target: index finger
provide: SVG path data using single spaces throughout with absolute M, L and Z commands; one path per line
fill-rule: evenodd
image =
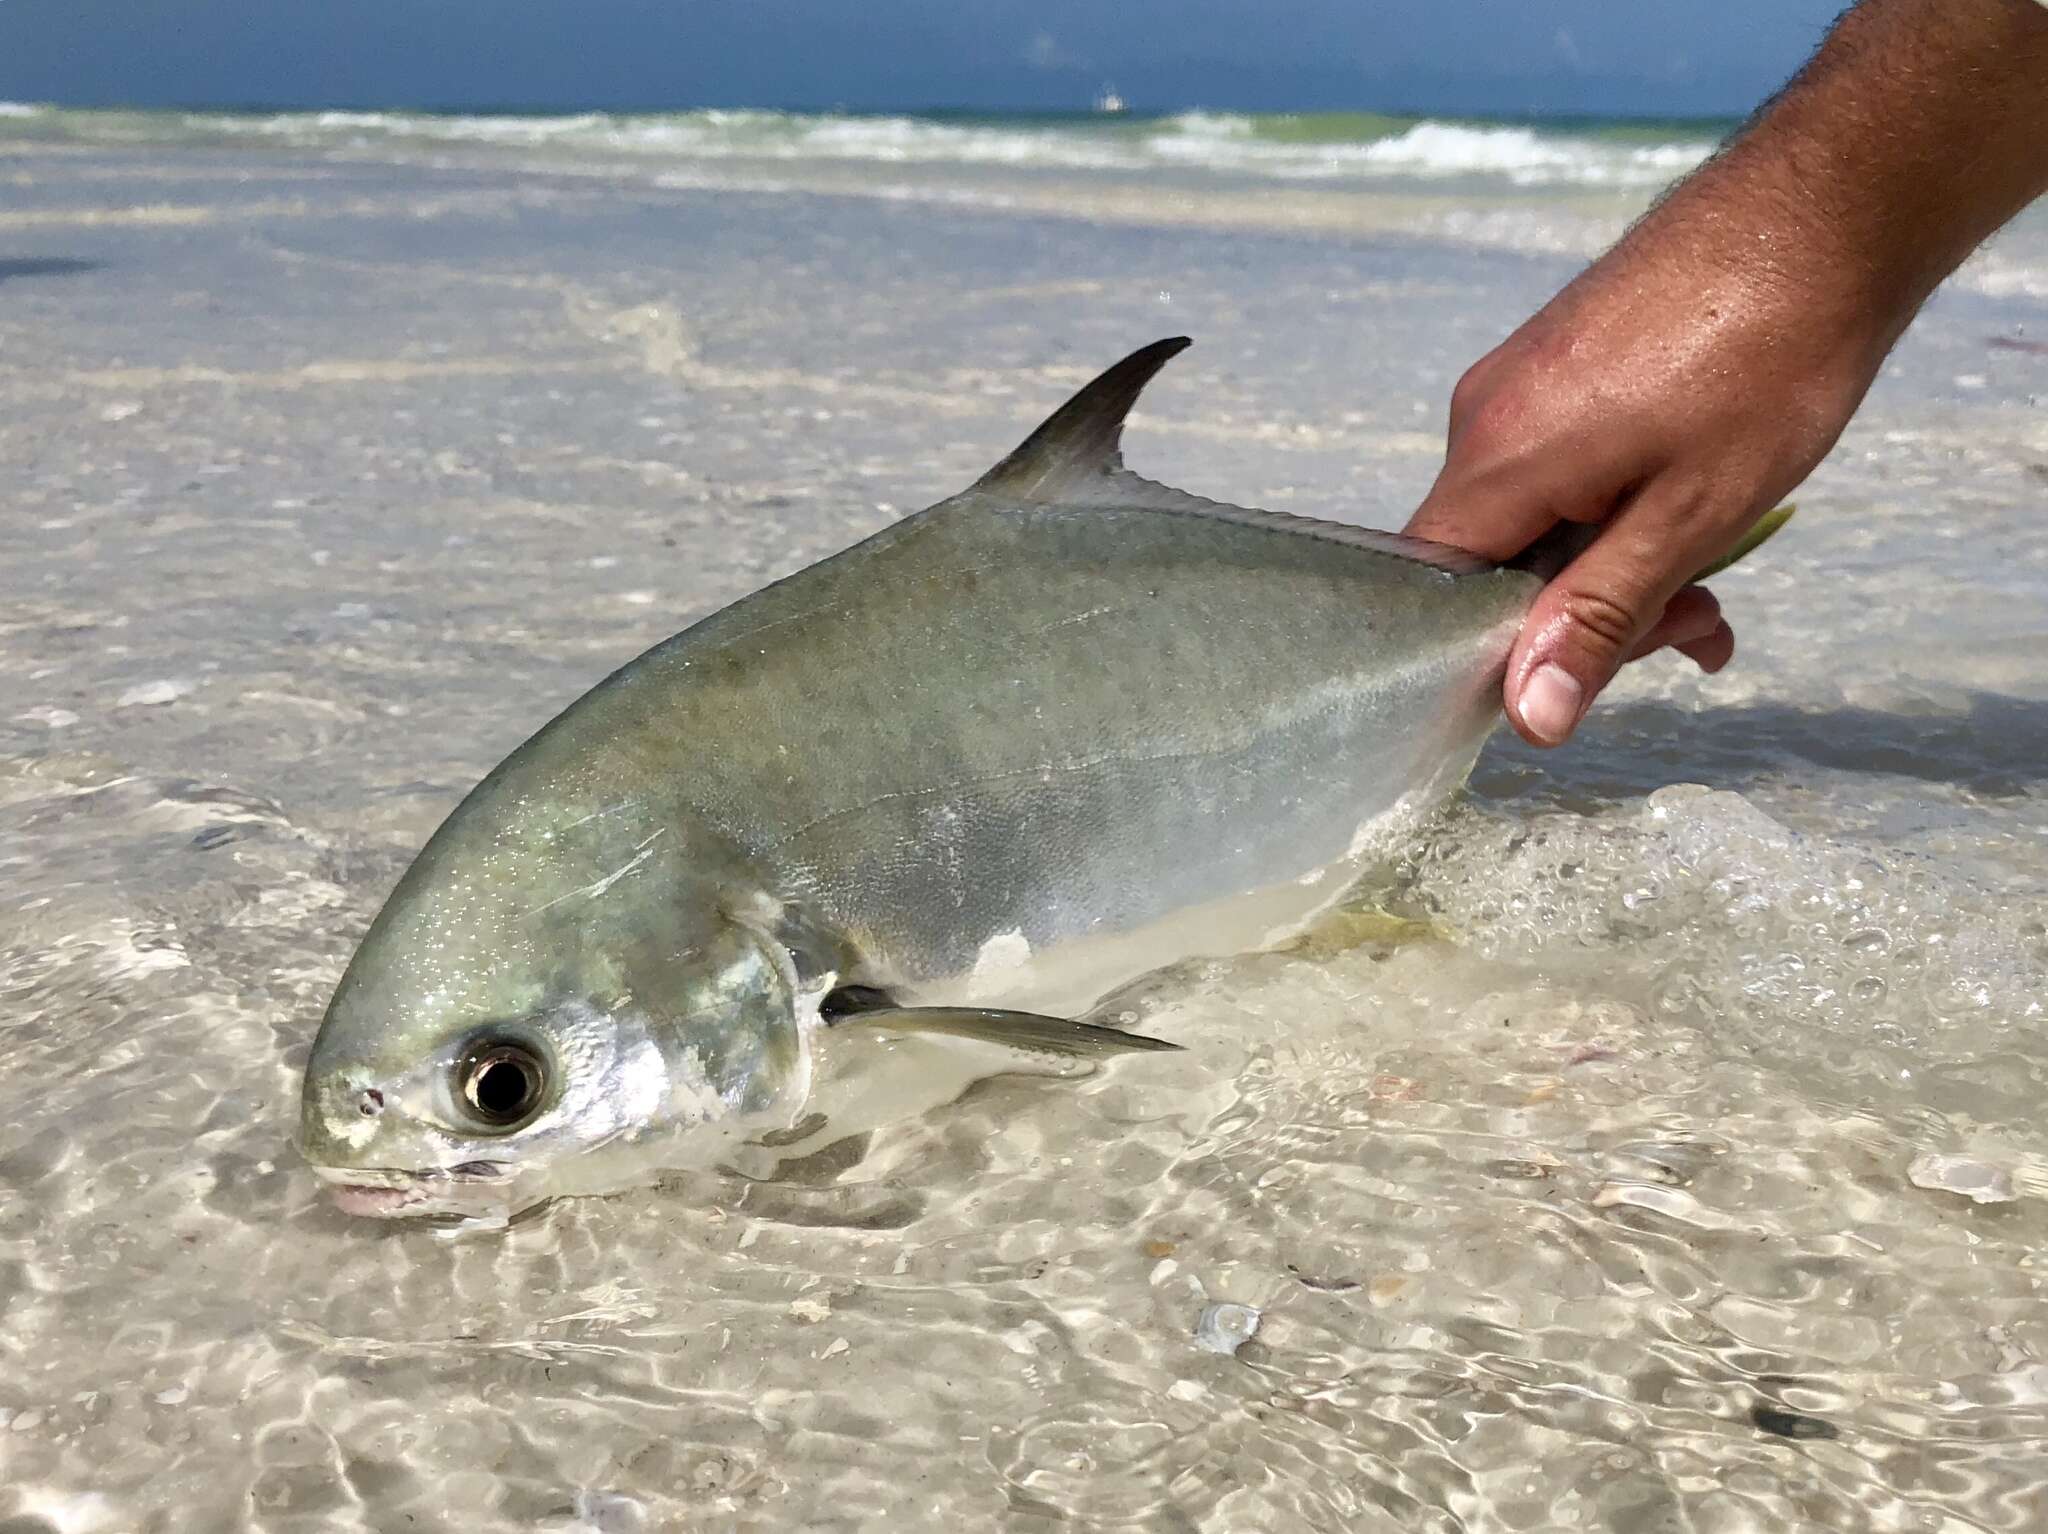
M 1462 548 L 1501 563 L 1521 553 L 1561 520 L 1546 501 L 1513 484 L 1476 485 L 1457 476 L 1448 465 L 1403 529 L 1406 535 Z

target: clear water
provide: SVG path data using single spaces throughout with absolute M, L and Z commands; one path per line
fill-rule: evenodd
M 1087 1082 L 1004 1081 L 773 1184 L 708 1179 L 543 1213 L 482 1238 L 343 1219 L 291 1153 L 299 1064 L 339 968 L 408 856 L 475 777 L 598 675 L 698 615 L 968 481 L 1086 373 L 1155 333 L 1196 334 L 1131 435 L 1137 466 L 1209 495 L 1388 524 L 1428 485 L 1450 380 L 1562 280 L 1596 220 L 1576 191 L 1463 186 L 1427 209 L 1368 186 L 1307 205 L 1154 177 L 956 167 L 978 201 L 668 186 L 642 168 L 529 160 L 517 145 L 431 164 L 399 150 L 84 144 L 43 134 L 0 155 L 0 1292 L 0 1530 L 1051 1526 L 1177 1529 L 2031 1530 L 2048 1518 L 2048 1048 L 2048 364 L 2038 231 L 2021 229 L 1929 310 L 1780 542 L 1724 585 L 1744 654 L 1720 679 L 1642 666 L 1565 754 L 1490 747 L 1469 798 L 1378 894 L 1395 914 L 1316 947 L 1156 976 L 1117 1006 L 1188 1053 L 1126 1062 Z

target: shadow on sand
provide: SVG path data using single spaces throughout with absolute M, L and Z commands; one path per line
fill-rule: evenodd
M 12 279 L 79 275 L 99 270 L 104 266 L 101 262 L 76 258 L 52 257 L 32 257 L 12 258 L 0 257 L 0 284 Z
M 1665 784 L 1683 782 L 1739 791 L 1763 779 L 1786 779 L 1811 766 L 1838 773 L 1910 778 L 1959 787 L 1989 798 L 2019 797 L 2048 783 L 2048 701 L 1984 692 L 1969 692 L 1962 708 L 1905 714 L 1854 707 L 1803 709 L 1785 704 L 1757 703 L 1696 712 L 1664 703 L 1631 703 L 1597 709 L 1564 756 L 1535 751 L 1502 730 L 1475 771 L 1474 786 L 1487 797 L 1553 799 L 1563 802 L 1628 797 Z

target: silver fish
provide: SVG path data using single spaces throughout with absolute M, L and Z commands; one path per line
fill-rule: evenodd
M 500 1219 L 545 1197 L 626 1187 L 658 1168 L 739 1163 L 765 1145 L 803 1141 L 830 1083 L 889 1078 L 862 1050 L 921 1043 L 962 1064 L 961 1080 L 1019 1066 L 1051 1070 L 1162 1042 L 1052 1017 L 1181 957 L 1240 952 L 1295 934 L 1343 894 L 1389 831 L 1460 783 L 1497 715 L 1502 665 L 1541 575 L 1410 538 L 1207 501 L 1123 468 L 1120 429 L 1140 390 L 1186 340 L 1144 347 L 1090 384 L 972 488 L 718 612 L 632 661 L 575 702 L 487 776 L 442 825 L 389 898 L 337 987 L 305 1068 L 301 1145 L 351 1212 Z

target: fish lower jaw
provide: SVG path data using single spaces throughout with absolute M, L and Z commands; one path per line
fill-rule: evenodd
M 403 1179 L 387 1174 L 368 1173 L 355 1169 L 316 1166 L 313 1170 L 323 1184 L 333 1205 L 343 1213 L 360 1216 L 390 1218 L 424 1210 L 432 1201 L 432 1191 L 423 1180 Z
M 418 1175 L 340 1167 L 314 1166 L 313 1171 L 326 1187 L 331 1203 L 343 1214 L 374 1218 L 398 1218 L 433 1215 L 456 1216 L 489 1222 L 500 1221 L 508 1214 L 509 1190 L 503 1183 L 455 1181 L 444 1175 Z
M 379 1218 L 394 1218 L 417 1212 L 426 1212 L 419 1207 L 426 1202 L 423 1190 L 363 1184 L 334 1183 L 329 1186 L 330 1202 L 343 1214 Z

